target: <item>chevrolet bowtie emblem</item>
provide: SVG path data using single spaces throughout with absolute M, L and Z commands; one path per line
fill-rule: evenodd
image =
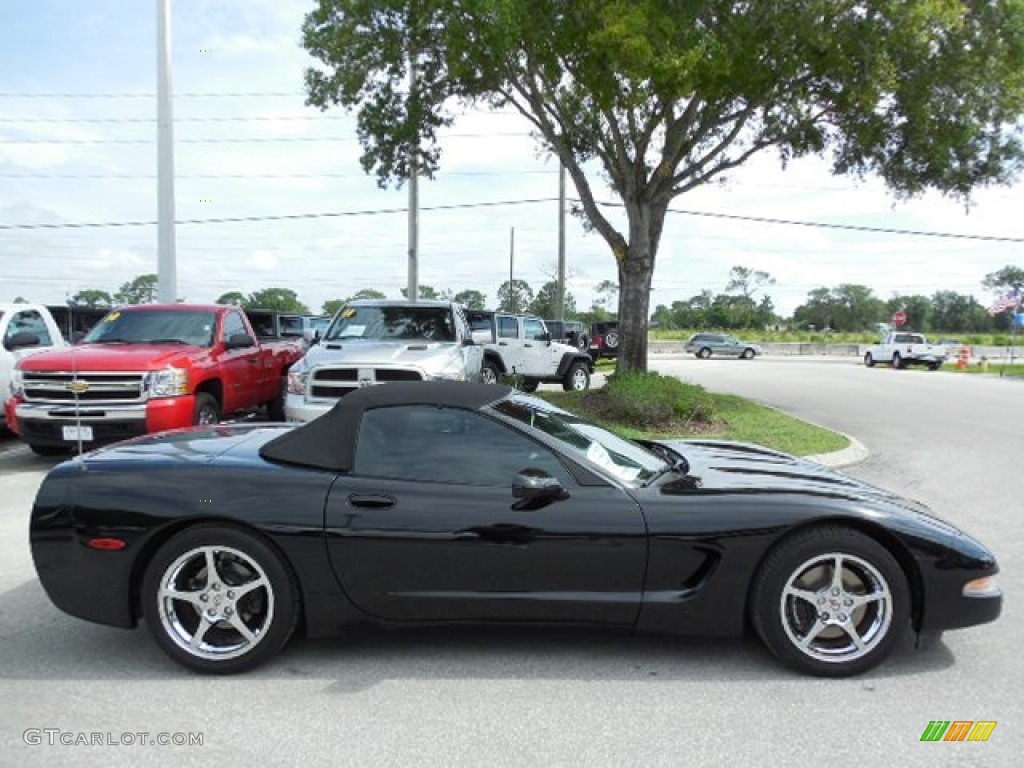
M 79 380 L 74 380 L 66 383 L 65 388 L 69 391 L 75 394 L 82 394 L 89 390 L 89 384 L 87 381 Z

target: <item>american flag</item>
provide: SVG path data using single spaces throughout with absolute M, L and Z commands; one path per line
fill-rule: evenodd
M 1003 296 L 997 299 L 994 304 L 988 308 L 988 313 L 993 316 L 1010 309 L 1020 309 L 1022 302 L 1021 288 L 1018 286 L 1009 291 Z

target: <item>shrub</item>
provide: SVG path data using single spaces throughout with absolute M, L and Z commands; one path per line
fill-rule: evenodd
M 601 392 L 604 401 L 603 416 L 613 421 L 650 429 L 670 426 L 680 421 L 710 423 L 714 416 L 714 400 L 701 386 L 685 383 L 676 378 L 652 372 L 629 371 L 612 375 Z

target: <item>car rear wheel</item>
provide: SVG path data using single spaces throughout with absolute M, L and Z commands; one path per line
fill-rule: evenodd
M 701 359 L 708 359 L 711 355 L 711 351 L 709 347 L 703 347 L 697 352 L 696 356 Z
M 906 365 L 901 357 L 898 353 L 894 353 L 892 360 L 892 366 L 897 369 L 902 369 L 906 367 Z
M 619 335 L 617 331 L 611 330 L 606 333 L 604 339 L 604 346 L 609 350 L 614 352 L 619 345 Z
M 931 362 L 933 363 L 928 363 L 927 368 L 928 366 L 928 370 L 933 371 L 937 370 L 941 367 L 941 363 L 937 362 Z
M 279 652 L 296 629 L 300 600 L 297 582 L 289 567 L 265 540 L 238 528 L 219 525 L 199 525 L 177 534 L 159 550 L 146 571 L 142 589 L 143 615 L 159 646 L 176 662 L 201 673 L 230 674 L 253 668 Z
M 827 526 L 804 531 L 784 540 L 770 552 L 759 569 L 751 595 L 750 612 L 753 624 L 762 640 L 781 661 L 805 673 L 830 677 L 842 677 L 861 673 L 880 663 L 892 650 L 910 620 L 910 596 L 905 575 L 894 557 L 878 541 L 847 527 Z
M 499 371 L 496 365 L 490 361 L 484 361 L 481 366 L 480 379 L 483 384 L 497 384 L 499 379 Z
M 871 353 L 869 352 L 865 354 L 864 363 L 866 367 L 874 367 L 875 361 Z
M 524 379 L 521 383 L 519 387 L 520 390 L 527 393 L 533 393 L 538 389 L 539 385 L 539 381 L 534 379 Z
M 563 389 L 566 391 L 581 391 L 589 389 L 590 383 L 590 376 L 587 365 L 582 361 L 576 359 L 570 366 L 565 375 L 563 382 Z
M 219 410 L 216 399 L 208 393 L 198 393 L 195 398 L 194 425 L 210 425 L 218 423 L 219 419 Z

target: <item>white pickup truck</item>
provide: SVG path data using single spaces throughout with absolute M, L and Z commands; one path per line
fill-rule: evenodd
M 43 305 L 23 303 L 0 303 L 0 393 L 0 432 L 4 426 L 3 404 L 11 395 L 10 381 L 12 373 L 18 361 L 26 356 L 58 347 L 66 346 L 65 340 L 55 320 L 48 309 Z
M 946 350 L 944 346 L 928 343 L 924 335 L 917 333 L 894 331 L 886 334 L 881 343 L 868 348 L 864 356 L 864 362 L 867 367 L 872 367 L 877 363 L 889 363 L 895 368 L 905 368 L 911 365 L 925 365 L 931 370 L 936 370 L 946 361 Z

